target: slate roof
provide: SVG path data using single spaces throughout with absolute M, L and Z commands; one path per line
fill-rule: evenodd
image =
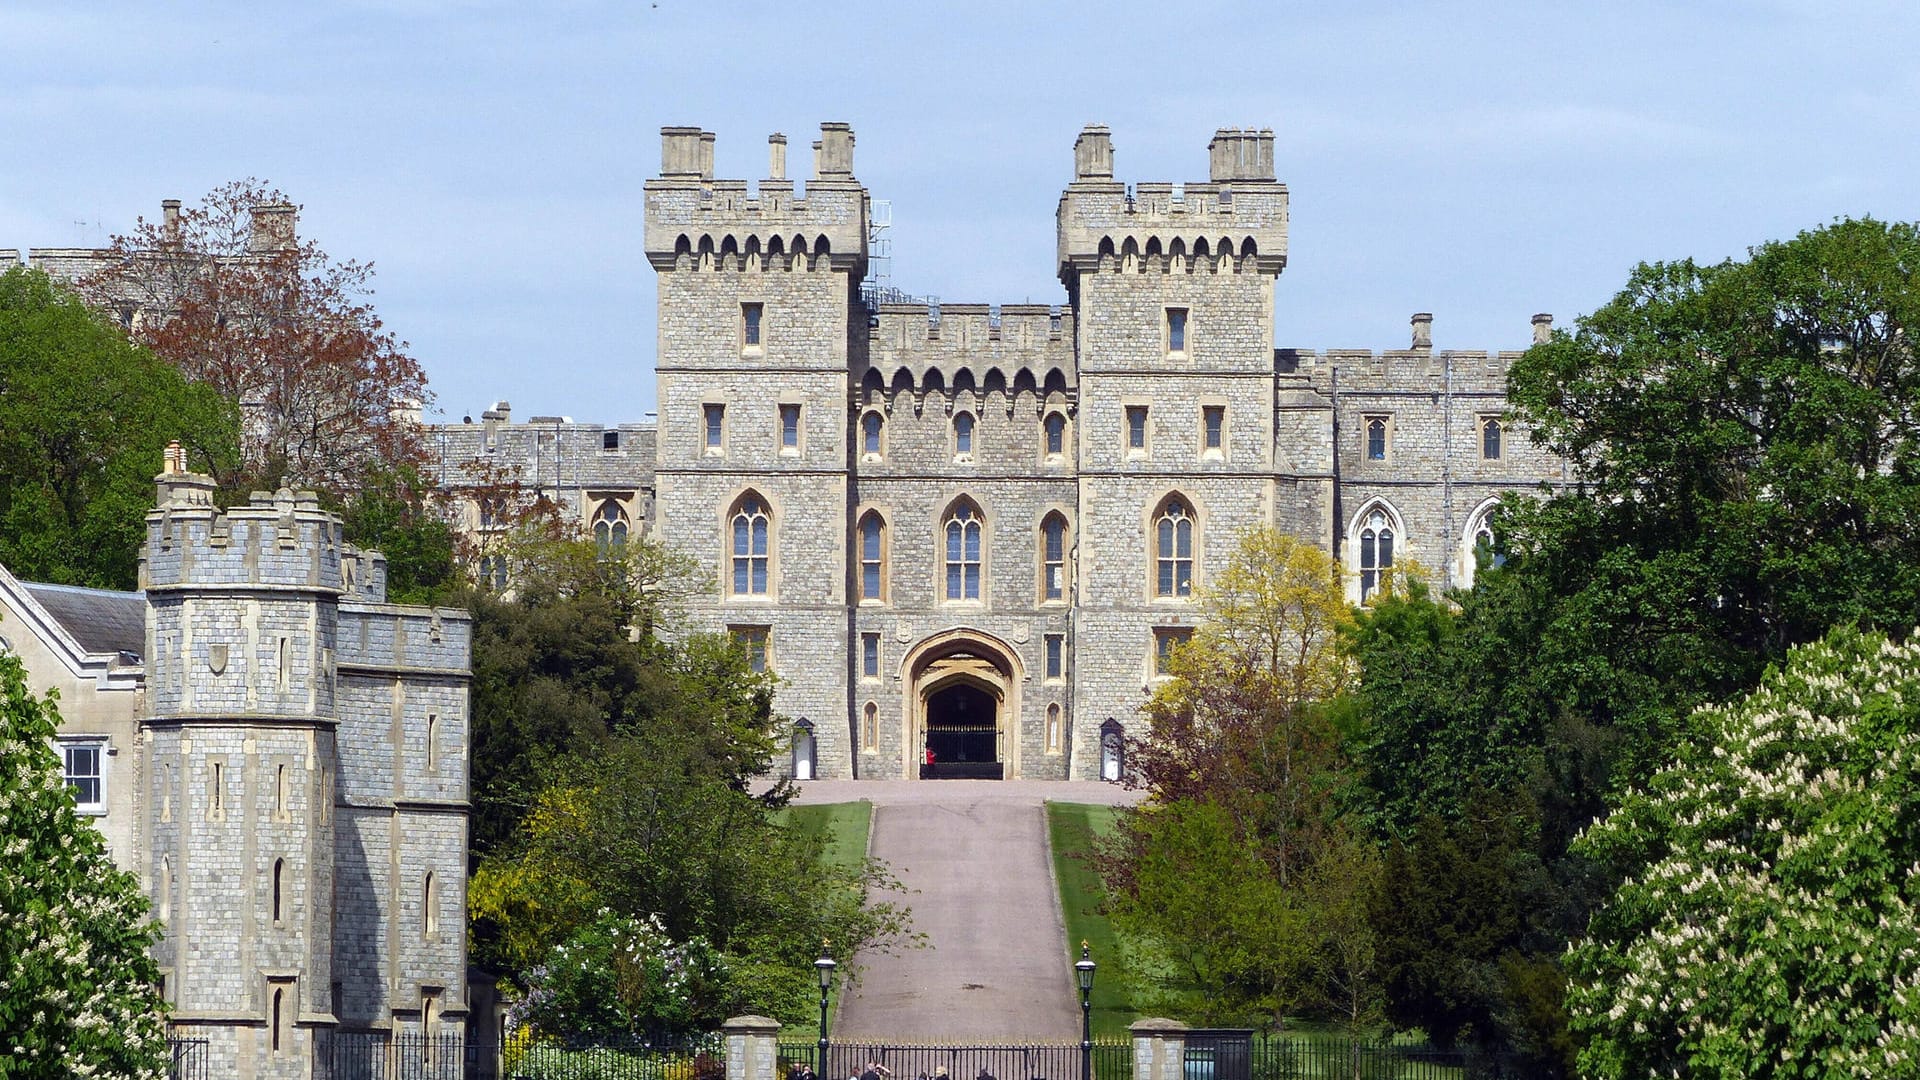
M 144 652 L 146 599 L 143 592 L 124 592 L 22 581 L 22 587 L 89 653 L 124 653 L 138 661 Z

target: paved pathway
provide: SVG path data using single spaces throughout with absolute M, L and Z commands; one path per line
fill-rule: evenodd
M 820 803 L 867 799 L 875 804 L 869 853 L 887 862 L 906 885 L 915 929 L 928 937 L 928 947 L 857 957 L 864 972 L 839 1004 L 834 1038 L 924 1042 L 983 1042 L 1078 1041 L 1080 1017 L 1049 850 L 1043 801 L 1127 804 L 1139 796 L 1111 784 L 971 781 L 821 782 L 802 784 L 799 802 Z

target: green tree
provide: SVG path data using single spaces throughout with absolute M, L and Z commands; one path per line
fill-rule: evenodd
M 59 721 L 53 700 L 33 695 L 18 657 L 0 653 L 0 1076 L 12 1080 L 52 1080 L 79 1075 L 160 1078 L 167 1074 L 170 1059 L 163 1026 L 158 967 L 148 951 L 157 932 L 145 919 L 147 903 L 134 876 L 114 868 L 99 832 L 77 815 L 52 742 Z
M 1577 847 L 1624 876 L 1568 956 L 1574 1029 L 1587 1039 L 1579 1058 L 1584 1073 L 1599 1078 L 1660 1076 L 1813 1078 L 1911 1074 L 1920 1060 L 1920 903 L 1920 744 L 1920 647 L 1854 631 L 1839 631 L 1820 643 L 1799 648 L 1747 698 L 1695 717 L 1699 739 L 1583 836 Z
M 0 275 L 0 561 L 16 574 L 34 580 L 119 589 L 134 589 L 146 513 L 153 501 L 152 481 L 169 441 L 181 441 L 196 469 L 226 476 L 237 463 L 237 414 L 233 406 L 206 387 L 191 385 L 169 365 L 136 345 L 40 272 L 16 267 Z
M 1162 988 L 1187 1009 L 1215 1020 L 1259 1018 L 1274 1025 L 1301 1009 L 1337 1014 L 1358 1029 L 1378 1013 L 1378 957 L 1368 917 L 1381 869 L 1366 840 L 1346 827 L 1337 797 L 1347 766 L 1327 700 L 1340 692 L 1350 674 L 1339 640 L 1351 617 L 1336 566 L 1324 551 L 1274 529 L 1252 529 L 1241 536 L 1233 555 L 1202 599 L 1203 621 L 1192 642 L 1173 650 L 1163 682 L 1143 709 L 1148 732 L 1128 747 L 1129 782 L 1146 787 L 1153 796 L 1143 808 L 1124 814 L 1099 859 L 1117 924 L 1162 960 Z

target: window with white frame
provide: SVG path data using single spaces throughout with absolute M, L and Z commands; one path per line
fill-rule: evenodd
M 84 812 L 103 812 L 105 800 L 105 738 L 70 738 L 59 740 L 62 756 L 63 778 L 73 793 L 77 808 Z
M 1366 600 L 1382 585 L 1384 574 L 1393 566 L 1395 538 L 1392 520 L 1382 508 L 1374 507 L 1365 514 L 1357 535 L 1358 559 L 1361 599 Z
M 885 523 L 878 512 L 869 510 L 861 519 L 859 526 L 860 600 L 879 602 L 884 600 L 885 577 L 884 568 L 885 546 Z
M 1194 519 L 1186 501 L 1178 496 L 1167 499 L 1154 521 L 1155 567 L 1155 596 L 1185 598 L 1192 596 L 1193 584 Z
M 1066 519 L 1056 511 L 1044 517 L 1041 525 L 1042 547 L 1041 598 L 1043 602 L 1064 600 L 1067 539 Z
M 950 511 L 944 525 L 945 551 L 945 598 L 951 601 L 978 601 L 982 595 L 982 540 L 983 524 L 976 508 L 970 502 L 961 502 Z
M 771 521 L 769 512 L 763 500 L 756 494 L 749 493 L 738 501 L 731 516 L 731 593 L 737 596 L 766 596 L 769 592 L 770 538 Z

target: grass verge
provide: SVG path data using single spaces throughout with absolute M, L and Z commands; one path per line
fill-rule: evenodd
M 872 803 L 862 799 L 856 802 L 789 806 L 782 811 L 786 824 L 800 833 L 824 838 L 823 860 L 830 867 L 858 872 L 866 856 L 872 817 Z
M 1069 944 L 1070 960 L 1077 960 L 1081 942 L 1086 942 L 1098 967 L 1092 997 L 1092 1025 L 1095 1036 L 1126 1036 L 1130 1024 L 1140 1017 L 1133 1005 L 1135 986 L 1111 923 L 1101 911 L 1105 893 L 1099 875 L 1089 859 L 1095 839 L 1112 831 L 1119 811 L 1115 807 L 1055 802 L 1046 803 L 1052 857 Z

